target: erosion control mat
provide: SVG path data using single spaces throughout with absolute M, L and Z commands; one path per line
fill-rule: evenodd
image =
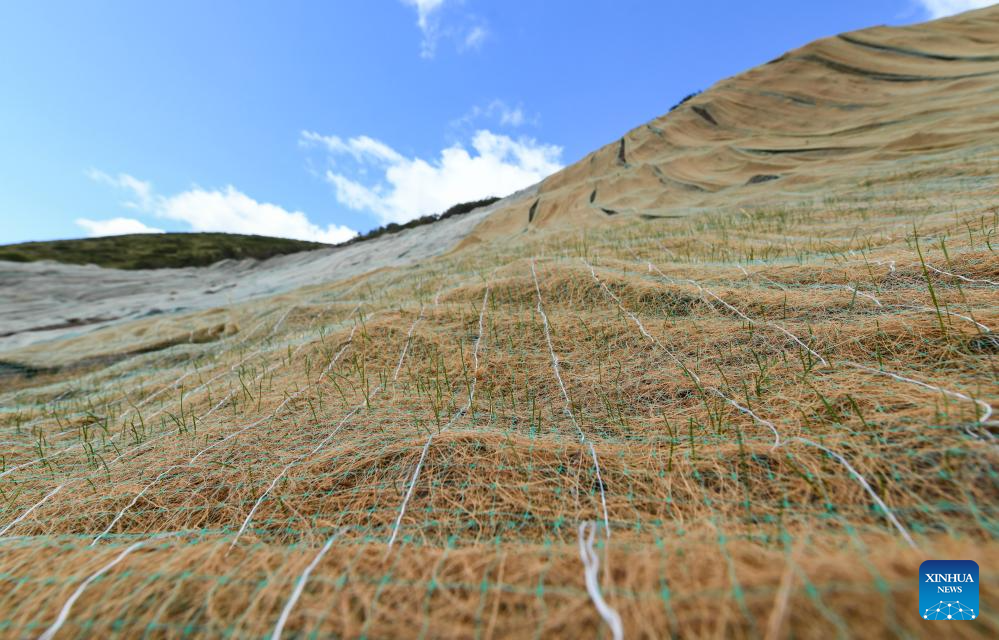
M 822 199 L 866 185 L 876 175 L 878 189 L 887 192 L 899 187 L 917 188 L 931 198 L 943 176 L 961 175 L 948 167 L 975 149 L 995 149 L 999 133 L 999 8 L 993 7 L 922 25 L 898 28 L 878 27 L 818 40 L 753 69 L 721 81 L 663 115 L 631 131 L 543 181 L 533 198 L 505 204 L 463 242 L 467 244 L 499 237 L 511 237 L 527 229 L 569 227 L 624 223 L 630 218 L 666 218 L 696 214 L 722 207 L 790 205 L 805 198 Z M 918 173 L 923 179 L 917 184 L 905 179 Z
M 975 620 L 947 625 L 954 638 L 999 636 L 997 436 L 999 289 L 994 142 L 911 173 L 868 171 L 847 192 L 772 206 L 721 206 L 688 216 L 566 230 L 535 230 L 420 263 L 226 308 L 215 322 L 234 329 L 144 352 L 122 344 L 129 332 L 92 334 L 127 356 L 89 370 L 53 370 L 32 378 L 10 366 L 2 395 L 0 498 L 0 637 L 584 637 L 937 637 L 940 628 L 919 618 L 917 569 L 926 558 L 978 560 L 982 609 Z M 172 317 L 197 329 L 205 314 Z

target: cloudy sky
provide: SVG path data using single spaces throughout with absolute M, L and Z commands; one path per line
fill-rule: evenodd
M 819 37 L 875 24 L 905 24 L 990 4 L 980 0 L 787 0 L 674 2 L 666 0 L 288 0 L 172 0 L 168 2 L 10 0 L 0 8 L 0 243 L 145 231 L 231 231 L 337 242 L 386 222 L 400 222 L 468 200 L 506 194 L 533 183 L 666 110 L 685 95 Z

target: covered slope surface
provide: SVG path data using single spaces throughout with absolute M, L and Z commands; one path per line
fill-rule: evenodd
M 999 445 L 994 408 L 999 400 L 998 132 L 999 61 L 984 59 L 999 49 L 999 7 L 914 27 L 868 31 L 817 43 L 727 81 L 666 116 L 610 147 L 542 183 L 533 201 L 498 208 L 452 253 L 220 308 L 169 317 L 170 333 L 149 318 L 47 344 L 48 351 L 119 354 L 77 369 L 15 369 L 4 378 L 0 432 L 0 636 L 91 637 L 713 637 L 937 637 L 940 627 L 924 621 L 918 603 L 918 566 L 925 559 L 976 559 L 982 603 L 999 598 Z M 997 637 L 999 616 L 989 608 L 947 629 L 960 638 Z M 785 120 L 745 105 L 775 91 Z M 788 88 L 779 64 L 812 78 Z M 810 144 L 827 150 L 761 154 L 744 149 L 796 149 Z M 146 348 L 158 335 L 190 336 Z M 14 361 L 44 357 L 36 344 Z M 962 96 L 964 109 L 950 103 L 945 85 Z
M 449 251 L 493 209 L 486 207 L 398 233 L 388 233 L 364 242 L 276 256 L 265 260 L 226 260 L 204 267 L 125 270 L 105 268 L 90 264 L 82 266 L 44 262 L 0 262 L 0 361 L 32 369 L 73 366 L 79 362 L 118 351 L 118 347 L 87 338 L 90 332 L 141 319 L 171 334 L 174 313 L 210 309 L 274 295 L 317 283 L 351 278 L 380 268 L 399 267 Z M 531 188 L 507 197 L 506 203 L 531 195 Z M 181 340 L 189 332 L 182 327 L 171 339 Z M 49 341 L 62 339 L 58 349 Z
M 531 227 L 574 226 L 605 223 L 611 218 L 689 215 L 720 207 L 766 206 L 851 193 L 876 176 L 885 196 L 897 188 L 886 176 L 931 166 L 929 177 L 940 177 L 948 172 L 945 165 L 980 150 L 993 149 L 999 136 L 999 50 L 996 46 L 999 16 L 994 8 L 904 29 L 879 27 L 819 40 L 747 72 L 725 80 L 652 122 L 637 128 L 542 183 L 537 198 L 493 216 L 466 242 L 513 234 Z M 937 184 L 929 180 L 921 188 L 930 198 Z

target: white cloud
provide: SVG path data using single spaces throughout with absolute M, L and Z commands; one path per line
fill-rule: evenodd
M 952 15 L 974 9 L 986 7 L 994 4 L 994 0 L 918 0 L 918 2 L 925 10 L 931 18 L 938 18 Z
M 304 213 L 297 211 L 290 212 L 277 205 L 258 202 L 230 185 L 221 190 L 205 190 L 197 188 L 172 196 L 158 199 L 156 214 L 164 218 L 185 222 L 195 231 L 220 231 L 281 237 L 332 243 L 342 242 L 354 236 L 356 232 L 344 226 L 330 225 L 324 229 L 310 222 Z
M 153 201 L 152 183 L 139 180 L 127 174 L 122 173 L 112 176 L 96 169 L 91 168 L 86 173 L 88 177 L 95 181 L 120 189 L 131 192 L 136 199 L 122 204 L 130 209 L 145 210 L 151 208 Z
M 444 0 L 403 0 L 404 3 L 415 8 L 418 13 L 418 24 L 421 29 L 426 29 L 430 15 L 436 11 L 444 4 Z
M 314 132 L 305 131 L 301 133 L 300 145 L 305 146 L 315 143 L 322 145 L 332 154 L 337 155 L 345 153 L 349 154 L 358 162 L 367 161 L 380 161 L 393 163 L 401 161 L 403 157 L 387 145 L 381 142 L 366 136 L 359 136 L 345 141 L 337 136 L 324 136 Z
M 454 204 L 491 196 L 503 196 L 533 184 L 561 168 L 562 147 L 540 143 L 530 138 L 515 139 L 486 130 L 478 130 L 471 140 L 471 152 L 459 143 L 442 150 L 439 159 L 429 161 L 419 158 L 406 158 L 383 143 L 364 137 L 344 141 L 334 136 L 324 136 L 311 132 L 302 132 L 302 144 L 321 143 L 333 156 L 348 156 L 377 164 L 383 171 L 382 179 L 374 184 L 366 184 L 341 172 L 327 171 L 326 178 L 335 187 L 337 200 L 351 209 L 371 211 L 383 222 L 404 222 L 419 216 L 443 211 Z M 377 154 L 356 154 L 355 149 L 371 146 L 371 142 L 377 143 L 377 148 L 392 152 Z
M 107 236 L 142 233 L 164 233 L 163 229 L 150 227 L 138 220 L 130 218 L 117 217 L 112 219 L 102 220 L 94 220 L 83 218 L 76 219 L 75 223 L 86 230 L 89 237 Z
M 473 26 L 465 36 L 463 43 L 462 50 L 479 50 L 489 35 L 488 31 L 485 27 L 479 26 Z
M 471 125 L 477 121 L 484 120 L 491 120 L 503 126 L 518 127 L 528 124 L 537 126 L 539 119 L 538 115 L 528 117 L 522 105 L 511 106 L 502 100 L 497 99 L 484 106 L 476 105 L 460 118 L 451 122 L 451 127 L 463 127 Z
M 505 110 L 501 113 L 500 118 L 501 124 L 517 127 L 523 125 L 525 121 L 525 115 L 520 107 L 510 110 Z
M 439 23 L 434 15 L 443 5 L 445 0 L 402 0 L 404 4 L 414 7 L 417 12 L 417 24 L 423 36 L 421 47 L 421 57 L 431 58 L 435 55 L 437 41 L 439 37 Z
M 186 223 L 192 231 L 215 231 L 262 235 L 330 243 L 342 242 L 356 235 L 355 231 L 345 226 L 332 224 L 323 228 L 311 222 L 303 212 L 286 210 L 275 204 L 258 202 L 230 185 L 220 190 L 206 190 L 198 187 L 170 196 L 157 195 L 150 184 L 126 174 L 112 176 L 92 169 L 88 174 L 92 179 L 130 193 L 132 199 L 125 202 L 124 206 L 161 218 Z M 82 219 L 76 222 L 89 230 L 100 229 L 102 235 L 110 233 L 104 229 L 130 229 L 116 233 L 134 233 L 137 224 L 149 232 L 160 231 L 146 226 L 136 219 L 116 218 L 111 220 L 97 221 Z
M 478 50 L 489 36 L 489 32 L 483 21 L 469 14 L 458 16 L 459 25 L 442 26 L 441 14 L 446 5 L 462 4 L 461 0 L 401 0 L 403 4 L 415 9 L 417 13 L 417 25 L 422 33 L 421 50 L 421 57 L 428 59 L 433 58 L 436 52 L 438 42 L 444 37 L 455 41 L 459 51 Z

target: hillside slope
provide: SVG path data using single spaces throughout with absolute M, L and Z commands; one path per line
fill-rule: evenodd
M 611 145 L 482 216 L 460 249 L 346 274 L 330 271 L 307 287 L 192 313 L 161 314 L 5 352 L 0 420 L 0 636 L 120 637 L 642 637 L 722 638 L 939 637 L 941 623 L 927 623 L 919 606 L 917 571 L 924 559 L 976 559 L 982 608 L 945 630 L 962 639 L 999 637 L 999 477 L 999 366 L 999 207 L 998 73 L 999 7 L 923 25 L 870 31 L 817 43 L 722 83 L 663 118 Z
M 999 136 L 999 47 L 999 14 L 994 7 L 937 22 L 903 28 L 876 27 L 813 42 L 764 65 L 722 81 L 672 111 L 632 131 L 541 183 L 537 199 L 490 218 L 467 242 L 510 235 L 530 228 L 600 224 L 625 217 L 668 217 L 724 207 L 769 206 L 806 199 L 846 196 L 861 188 L 880 197 L 893 197 L 906 176 L 919 174 L 930 167 L 930 177 L 919 187 L 928 197 L 935 193 L 939 180 L 954 176 L 970 177 L 961 162 L 978 151 L 993 151 Z
M 90 332 L 138 320 L 162 327 L 165 317 L 180 312 L 202 310 L 241 303 L 332 280 L 344 280 L 387 267 L 401 267 L 449 251 L 493 209 L 486 207 L 397 233 L 385 233 L 362 242 L 274 256 L 265 260 L 225 260 L 206 267 L 162 268 L 169 256 L 158 257 L 157 269 L 120 270 L 91 265 L 54 264 L 50 262 L 0 262 L 0 362 L 13 360 L 32 370 L 71 365 L 118 352 L 119 344 L 86 337 Z M 504 202 L 514 202 L 533 193 L 531 189 L 508 197 Z M 159 248 L 158 240 L 143 247 L 155 251 Z M 125 341 L 132 340 L 127 329 L 121 335 Z M 51 340 L 65 339 L 54 349 Z M 133 348 L 122 344 L 121 349 L 132 352 Z M 21 350 L 35 344 L 33 350 Z

